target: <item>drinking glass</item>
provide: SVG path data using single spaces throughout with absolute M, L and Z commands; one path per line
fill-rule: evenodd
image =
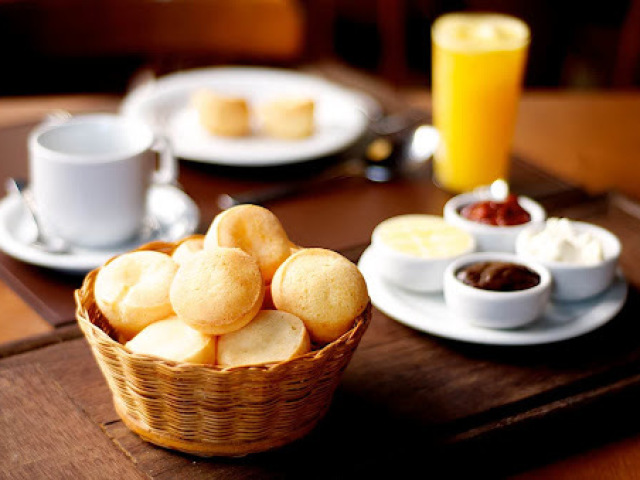
M 500 14 L 463 12 L 447 14 L 437 18 L 432 27 L 432 85 L 434 126 L 440 131 L 441 142 L 434 158 L 434 182 L 442 188 L 455 193 L 464 192 L 508 176 L 510 152 L 530 39 L 529 28 L 524 22 L 514 17 Z

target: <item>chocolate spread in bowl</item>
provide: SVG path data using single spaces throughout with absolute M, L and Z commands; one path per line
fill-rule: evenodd
M 461 269 L 456 272 L 456 278 L 465 284 L 479 289 L 497 291 L 517 291 L 532 288 L 540 283 L 540 275 L 536 272 L 522 265 L 509 262 L 493 261 L 495 262 L 476 262 Z

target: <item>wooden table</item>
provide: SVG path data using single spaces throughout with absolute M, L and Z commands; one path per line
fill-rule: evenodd
M 576 112 L 575 121 L 559 122 L 571 131 L 581 120 L 591 98 L 549 93 L 524 96 L 515 152 L 526 155 L 528 162 L 515 162 L 512 183 L 516 190 L 537 197 L 552 213 L 602 224 L 619 235 L 624 247 L 622 266 L 630 283 L 629 300 L 620 315 L 598 331 L 560 344 L 522 348 L 476 346 L 432 337 L 405 327 L 377 312 L 339 387 L 328 415 L 307 438 L 277 451 L 236 459 L 199 459 L 147 445 L 123 425 L 113 409 L 109 391 L 73 321 L 73 305 L 70 294 L 81 280 L 24 265 L 0 254 L 1 298 L 0 333 L 17 326 L 28 338 L 0 345 L 0 478 L 74 477 L 169 478 L 211 476 L 277 478 L 284 476 L 330 478 L 445 472 L 482 472 L 499 476 L 528 471 L 527 475 L 575 475 L 597 472 L 600 479 L 608 472 L 631 473 L 639 465 L 636 436 L 640 430 L 635 412 L 640 393 L 639 297 L 640 273 L 640 224 L 636 204 L 621 196 L 591 196 L 530 166 L 534 164 L 559 163 L 553 142 L 546 152 L 542 141 L 533 145 L 521 143 L 547 128 L 546 119 Z M 426 172 L 421 176 L 381 185 L 351 179 L 324 190 L 269 204 L 297 244 L 333 248 L 356 260 L 368 242 L 372 227 L 389 216 L 410 212 L 440 213 L 448 195 L 432 186 Z M 0 177 L 26 174 L 25 136 L 42 110 L 56 106 L 75 110 L 115 110 L 118 98 L 84 96 L 48 100 L 45 105 L 33 99 L 0 100 L 0 112 L 10 112 L 6 121 L 0 116 L 0 151 L 7 160 L 0 165 Z M 202 209 L 202 230 L 219 210 L 213 200 L 216 193 L 235 192 L 266 184 L 264 171 L 238 177 L 237 172 L 185 162 L 181 166 L 181 183 Z M 596 105 L 610 104 L 611 110 L 600 114 L 640 115 L 631 110 L 640 97 L 629 94 L 629 102 L 610 102 L 610 95 L 592 98 Z M 410 96 L 415 105 L 427 105 L 428 97 L 423 92 Z M 596 447 L 596 458 L 584 463 L 583 454 Z M 632 434 L 632 438 L 604 447 L 607 442 Z M 374 93 L 387 98 L 394 93 L 377 89 Z M 303 171 L 287 171 L 289 177 L 303 176 Z

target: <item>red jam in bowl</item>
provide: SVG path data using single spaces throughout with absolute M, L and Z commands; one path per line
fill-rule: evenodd
M 531 216 L 518 202 L 516 195 L 510 194 L 504 202 L 490 200 L 486 201 L 481 201 L 465 206 L 460 210 L 460 214 L 465 218 L 469 220 L 484 224 L 498 226 L 512 226 L 525 224 L 531 220 Z
M 539 284 L 541 280 L 540 275 L 536 272 L 522 265 L 514 263 L 494 261 L 496 262 L 480 262 L 472 264 L 461 269 L 456 274 L 456 278 L 465 284 L 479 289 L 497 291 L 509 292 L 529 289 Z

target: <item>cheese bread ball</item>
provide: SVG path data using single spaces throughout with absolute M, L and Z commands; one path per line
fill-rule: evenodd
M 263 363 L 270 363 L 288 360 L 307 353 L 311 348 L 311 344 L 307 330 L 299 318 L 289 313 L 275 310 L 262 310 L 253 320 L 239 330 L 218 337 L 218 364 L 229 367 L 244 365 L 257 365 Z
M 289 360 L 310 351 L 310 342 L 308 333 L 302 321 L 294 315 L 284 312 L 273 310 L 263 310 L 248 324 L 239 330 L 220 336 L 218 342 L 218 364 L 224 366 L 254 365 Z
M 262 105 L 259 112 L 262 123 L 262 128 L 265 133 L 276 138 L 293 140 L 309 137 L 314 132 L 314 115 L 315 105 L 313 100 L 309 98 L 295 97 L 288 97 L 274 99 Z
M 210 335 L 219 335 L 239 329 L 248 323 L 260 310 L 264 295 L 264 286 L 258 265 L 254 258 L 237 248 L 218 248 L 203 250 L 194 254 L 179 267 L 170 289 L 170 298 L 172 306 L 181 320 L 202 333 Z
M 148 251 L 137 251 L 121 255 L 102 267 L 97 274 L 94 289 L 94 295 L 98 307 L 122 339 L 130 339 L 148 325 L 156 321 L 170 316 L 173 312 L 169 296 L 169 290 L 178 267 L 171 257 L 163 253 Z
M 215 217 L 205 237 L 204 244 L 205 249 L 220 247 L 235 247 L 241 249 L 256 259 L 263 277 L 266 284 L 270 282 L 276 270 L 280 265 L 291 253 L 291 243 L 280 221 L 272 212 L 261 206 L 247 204 L 235 206 L 222 212 Z
M 183 322 L 176 316 L 158 321 L 146 327 L 124 346 L 134 353 L 146 354 L 178 362 L 202 364 L 215 364 L 216 358 L 216 337 L 203 334 Z
M 190 238 L 184 241 L 176 248 L 172 254 L 173 259 L 178 265 L 182 264 L 185 260 L 189 258 L 195 253 L 202 250 L 204 246 L 204 238 L 205 237 L 201 236 Z
M 277 309 L 291 313 L 301 318 L 315 343 L 328 343 L 335 340 L 351 328 L 356 317 L 363 312 L 369 301 L 367 288 L 363 277 L 356 265 L 341 255 L 333 251 L 319 248 L 308 248 L 291 255 L 277 270 L 270 285 L 273 302 Z
M 227 96 L 207 90 L 200 90 L 193 95 L 192 102 L 198 113 L 199 120 L 202 126 L 209 132 L 215 135 L 229 137 L 235 137 L 247 135 L 250 131 L 249 118 L 249 108 L 245 99 L 239 97 Z

